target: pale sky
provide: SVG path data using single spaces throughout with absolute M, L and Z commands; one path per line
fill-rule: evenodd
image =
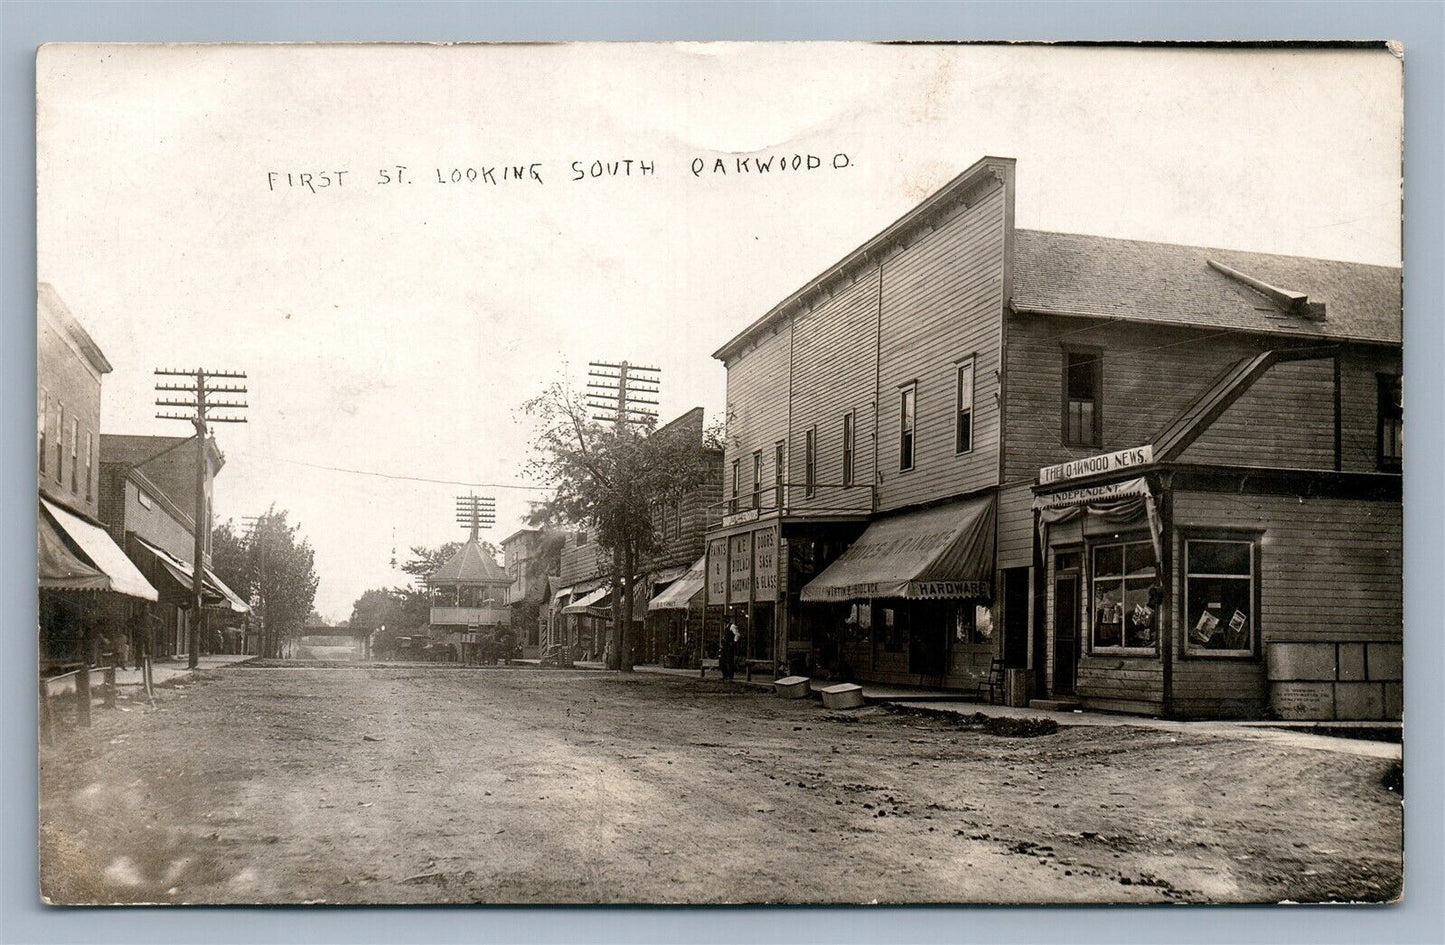
M 316 469 L 318 465 L 429 479 L 520 485 L 532 438 L 519 405 L 565 371 L 580 384 L 591 360 L 630 360 L 662 368 L 662 420 L 699 405 L 721 416 L 726 371 L 709 353 L 776 303 L 985 154 L 1017 158 L 1017 226 L 1399 265 L 1401 64 L 1390 52 L 792 44 L 500 46 L 49 46 L 38 61 L 39 279 L 52 283 L 116 367 L 103 386 L 103 432 L 185 435 L 185 424 L 154 419 L 153 367 L 239 369 L 249 373 L 249 424 L 216 427 L 228 463 L 216 482 L 219 520 L 284 507 L 317 549 L 319 612 L 340 620 L 365 588 L 403 583 L 391 553 L 459 538 L 451 498 L 468 487 Z M 529 490 L 478 486 L 497 501 L 496 542 L 519 526 Z M 737 175 L 735 159 L 816 154 L 820 169 Z M 630 161 L 632 175 L 573 181 L 572 162 Z M 341 172 L 342 186 L 284 187 L 285 174 Z M 437 183 L 455 168 L 492 168 L 496 183 Z M 504 179 L 503 167 L 536 165 L 543 181 Z M 404 183 L 378 184 L 380 169 L 406 165 Z

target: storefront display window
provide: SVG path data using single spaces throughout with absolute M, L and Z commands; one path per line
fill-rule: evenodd
M 871 604 L 864 602 L 849 605 L 847 614 L 844 620 L 845 642 L 852 643 L 858 643 L 865 642 L 871 635 L 872 619 L 872 611 Z
M 1162 596 L 1152 542 L 1143 540 L 1095 545 L 1092 551 L 1092 649 L 1126 648 L 1153 649 L 1157 641 L 1158 611 Z
M 877 617 L 883 641 L 883 649 L 892 652 L 900 652 L 904 649 L 906 636 L 899 611 L 894 606 L 879 606 L 877 610 Z
M 1247 540 L 1191 539 L 1186 541 L 1186 563 L 1185 609 L 1188 653 L 1204 655 L 1253 655 L 1255 648 L 1255 542 Z
M 952 618 L 955 644 L 968 646 L 979 645 L 991 645 L 993 638 L 993 628 L 992 611 L 984 604 L 962 603 L 952 607 Z

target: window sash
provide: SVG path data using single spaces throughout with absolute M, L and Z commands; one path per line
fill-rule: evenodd
M 780 505 L 782 504 L 781 488 L 784 482 L 785 462 L 785 444 L 782 440 L 775 442 L 774 455 L 774 483 L 778 490 L 775 502 Z
M 1377 468 L 1383 471 L 1397 471 L 1401 469 L 1403 454 L 1403 420 L 1402 375 L 1377 374 Z
M 1186 654 L 1193 656 L 1252 656 L 1257 652 L 1258 622 L 1256 601 L 1258 565 L 1257 542 L 1251 539 L 1203 538 L 1187 538 L 1184 543 L 1185 567 L 1183 613 Z M 1237 545 L 1247 550 L 1247 564 L 1243 573 L 1195 566 L 1194 551 L 1202 545 Z M 1201 625 L 1205 612 L 1212 616 L 1211 625 Z M 1236 614 L 1245 617 L 1242 625 L 1236 626 Z
M 957 453 L 967 453 L 973 450 L 973 417 L 975 374 L 975 359 L 971 357 L 958 367 L 957 375 L 956 437 L 955 448 Z
M 844 486 L 852 486 L 854 477 L 854 437 L 855 433 L 854 414 L 851 410 L 843 416 L 843 457 L 842 482 Z
M 1090 549 L 1089 612 L 1089 631 L 1090 651 L 1129 650 L 1152 652 L 1157 649 L 1160 623 L 1159 606 L 1153 607 L 1146 623 L 1138 620 L 1140 605 L 1148 609 L 1149 590 L 1159 579 L 1151 541 L 1128 540 L 1096 544 Z M 1142 567 L 1137 564 L 1141 552 L 1147 552 L 1148 566 Z
M 902 390 L 900 404 L 900 426 L 899 467 L 902 472 L 912 469 L 914 465 L 916 410 L 916 386 L 910 385 Z
M 48 445 L 47 441 L 49 412 L 49 399 L 47 390 L 41 387 L 37 399 L 37 436 L 38 474 L 44 477 L 48 460 Z
M 63 483 L 64 449 L 63 437 L 64 431 L 64 420 L 65 416 L 63 403 L 57 403 L 57 433 L 55 445 L 56 461 L 56 468 L 54 472 L 56 483 Z
M 1064 432 L 1065 442 L 1072 445 L 1097 446 L 1101 444 L 1102 355 L 1098 353 L 1066 350 L 1064 354 Z
M 810 427 L 805 434 L 805 495 L 811 497 L 815 494 L 816 488 L 816 427 Z
M 760 500 L 762 473 L 762 450 L 756 450 L 753 454 L 752 493 L 752 506 L 755 510 L 760 504 Z

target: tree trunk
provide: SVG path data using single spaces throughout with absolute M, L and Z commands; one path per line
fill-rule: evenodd
M 616 548 L 613 552 L 613 573 L 614 577 L 613 592 L 612 621 L 609 637 L 610 645 L 607 649 L 605 667 L 610 670 L 619 670 L 622 661 L 621 657 L 623 638 L 623 602 L 627 596 L 627 574 L 624 567 L 623 552 Z
M 633 585 L 635 578 L 635 550 L 630 542 L 623 548 L 623 565 L 624 569 L 623 598 L 618 609 L 621 619 L 621 631 L 619 637 L 619 667 L 621 671 L 631 673 L 634 667 L 633 646 Z

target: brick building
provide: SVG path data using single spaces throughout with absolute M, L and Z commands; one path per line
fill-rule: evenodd
M 134 600 L 142 603 L 158 599 L 156 589 L 141 575 L 104 528 L 99 518 L 99 436 L 102 378 L 113 369 L 98 346 L 48 283 L 37 286 L 37 557 L 39 600 L 39 653 L 42 669 L 64 663 L 97 663 L 103 650 L 115 647 L 121 629 L 106 623 L 107 606 Z

